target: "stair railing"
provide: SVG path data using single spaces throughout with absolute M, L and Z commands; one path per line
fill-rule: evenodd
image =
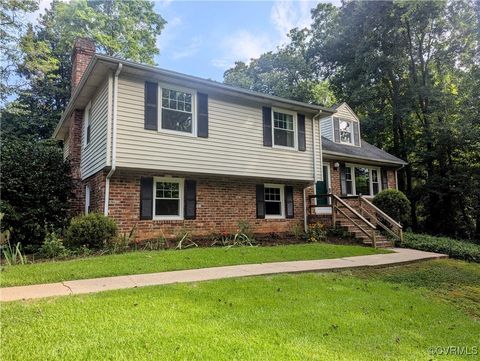
M 357 228 L 369 238 L 372 242 L 373 247 L 376 248 L 376 233 L 377 227 L 369 221 L 346 202 L 334 194 L 330 194 L 332 200 L 331 204 L 332 210 L 332 221 L 335 226 L 336 222 L 336 216 L 337 212 L 341 213 L 345 217 Z M 356 217 L 359 222 L 355 220 L 346 212 L 339 207 L 342 206 L 346 208 Z
M 374 221 L 377 226 L 379 226 L 396 239 L 402 241 L 403 241 L 403 229 L 402 225 L 389 216 L 384 212 L 363 196 L 360 194 L 359 199 L 360 214 L 366 214 Z M 373 214 L 366 209 L 368 207 L 364 207 L 364 203 L 371 209 L 373 209 Z M 379 218 L 387 223 L 387 225 L 381 222 Z

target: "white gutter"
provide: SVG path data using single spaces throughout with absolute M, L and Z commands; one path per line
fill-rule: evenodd
M 319 110 L 317 114 L 312 118 L 312 127 L 313 149 L 313 164 L 314 180 L 313 189 L 315 196 L 316 194 L 316 184 L 318 180 L 317 175 L 317 152 L 316 137 L 317 133 L 315 131 L 315 121 L 322 115 L 323 111 Z M 320 163 L 321 165 L 323 161 L 322 154 L 322 150 L 321 148 L 322 144 L 321 140 L 320 123 L 318 123 L 318 132 L 320 148 Z M 314 201 L 316 205 L 316 198 Z M 322 173 L 322 177 L 323 179 L 323 175 Z
M 306 233 L 308 230 L 307 214 L 306 203 L 306 190 L 307 189 L 303 188 L 303 195 L 304 213 L 304 218 L 303 216 L 304 222 L 304 232 Z
M 118 82 L 118 76 L 122 70 L 123 64 L 119 62 L 113 81 L 113 103 L 112 126 L 112 140 L 111 163 L 111 168 L 106 178 L 105 191 L 104 214 L 108 217 L 109 209 L 109 197 L 110 179 L 114 173 L 116 169 L 116 152 L 117 130 L 117 104 Z

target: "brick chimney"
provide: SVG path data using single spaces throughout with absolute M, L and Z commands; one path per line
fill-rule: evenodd
M 95 53 L 95 45 L 94 41 L 88 38 L 77 38 L 74 43 L 72 54 L 72 62 L 71 93 L 73 94 L 74 90 L 78 85 L 91 59 Z

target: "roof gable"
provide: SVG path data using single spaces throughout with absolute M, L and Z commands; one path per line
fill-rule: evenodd
M 343 102 L 335 108 L 337 111 L 339 113 L 343 111 L 348 112 L 356 121 L 360 122 L 360 120 L 355 113 L 346 102 Z

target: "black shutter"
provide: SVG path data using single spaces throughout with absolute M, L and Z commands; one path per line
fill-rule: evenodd
M 91 127 L 90 123 L 87 125 L 86 138 L 86 144 L 89 144 L 91 139 Z M 90 120 L 88 121 L 90 122 Z
M 272 147 L 272 115 L 271 108 L 269 107 L 264 107 L 262 108 L 263 114 L 263 136 L 264 146 Z
M 355 121 L 354 123 L 353 121 L 353 129 L 354 143 L 356 146 L 360 146 L 360 138 L 359 127 L 359 123 Z
M 298 120 L 298 150 L 301 151 L 306 151 L 306 144 L 305 125 L 305 115 L 301 114 L 297 114 Z
M 383 168 L 381 170 L 381 174 L 382 190 L 387 189 L 388 189 L 388 178 L 387 169 Z
M 257 218 L 265 218 L 265 203 L 264 186 L 263 184 L 260 184 L 256 185 L 256 214 Z
M 185 195 L 184 208 L 185 212 L 184 217 L 186 219 L 195 219 L 196 217 L 196 181 L 194 180 L 185 180 Z
M 335 117 L 333 117 L 333 125 L 334 141 L 338 143 L 340 142 L 340 133 L 339 122 L 339 118 Z
M 346 168 L 344 163 L 341 163 L 340 166 L 340 174 L 341 190 L 341 194 L 342 196 L 346 196 L 348 194 L 347 190 L 346 177 Z
M 140 220 L 151 220 L 153 217 L 153 177 L 141 177 L 140 182 Z
M 291 186 L 285 186 L 285 202 L 286 218 L 294 218 L 294 204 L 293 187 Z
M 158 95 L 157 97 L 158 89 L 158 84 L 153 82 L 145 82 L 145 96 L 144 94 L 145 99 L 144 110 L 145 115 L 144 120 L 144 128 L 150 130 L 158 130 Z
M 198 102 L 198 121 L 197 119 L 198 129 L 197 133 L 198 137 L 201 137 L 208 138 L 208 95 L 203 93 L 199 93 L 197 94 Z

